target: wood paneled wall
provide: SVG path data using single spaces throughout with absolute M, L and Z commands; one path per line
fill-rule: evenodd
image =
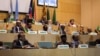
M 71 19 L 74 18 L 76 22 L 76 23 L 80 24 L 81 22 L 81 0 L 58 0 L 58 8 L 56 8 L 56 16 L 57 14 L 56 18 L 57 16 L 57 21 L 63 23 L 67 22 Z M 37 6 L 37 0 L 35 1 L 36 3 L 36 13 L 37 21 L 41 19 L 42 13 L 42 11 L 43 7 L 41 6 Z M 0 19 L 4 19 L 7 15 L 7 13 L 0 13 Z M 50 7 L 50 17 L 52 20 L 53 12 L 54 8 Z M 18 18 L 23 18 L 24 16 L 22 13 L 21 16 Z
M 79 0 L 58 0 L 58 8 L 56 8 L 56 13 L 57 21 L 63 23 L 67 22 L 71 19 L 74 18 L 76 22 L 80 24 L 81 22 L 80 23 L 81 19 L 81 1 Z M 41 16 L 42 12 L 41 14 L 42 9 L 43 8 L 39 6 L 35 9 L 37 9 L 37 15 L 38 21 L 40 19 L 42 15 Z M 53 12 L 54 8 L 50 8 L 50 17 L 52 20 Z
M 94 29 L 99 25 L 100 27 L 100 0 L 81 0 L 81 24 L 87 27 Z

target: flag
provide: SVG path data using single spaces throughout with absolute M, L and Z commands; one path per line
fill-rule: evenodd
M 45 16 L 46 16 L 46 9 L 45 0 L 44 3 L 42 13 L 43 13 L 42 17 Z
M 10 22 L 14 21 L 13 9 L 12 0 L 10 0 L 10 4 L 9 13 L 10 16 L 9 21 Z
M 10 0 L 10 5 L 9 10 L 9 14 L 12 13 L 13 13 L 13 11 L 12 0 Z
M 53 24 L 56 23 L 56 9 L 54 8 L 53 16 L 52 21 Z
M 34 0 L 33 11 L 34 14 L 33 17 L 36 21 L 36 11 L 35 0 Z
M 19 15 L 18 10 L 18 0 L 16 0 L 15 11 L 15 20 L 18 20 L 18 13 Z
M 6 30 L 8 30 L 9 24 L 10 23 L 6 23 Z
M 31 0 L 30 2 L 29 13 L 29 18 L 31 18 L 32 20 L 33 16 L 33 1 Z
M 47 8 L 47 20 L 50 20 L 50 17 L 49 8 Z
M 97 30 L 100 31 L 100 26 L 97 26 Z

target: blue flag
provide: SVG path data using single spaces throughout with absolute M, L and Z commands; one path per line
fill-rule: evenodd
M 18 10 L 18 0 L 16 0 L 15 11 L 15 20 L 18 20 L 18 13 L 19 15 Z

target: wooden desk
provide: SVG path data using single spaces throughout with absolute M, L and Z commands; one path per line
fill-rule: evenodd
M 32 29 L 35 30 L 43 30 L 43 25 L 38 25 L 32 24 Z M 0 29 L 6 29 L 6 23 L 0 23 Z M 12 23 L 10 23 L 9 22 L 8 27 L 7 29 L 9 30 L 13 29 L 11 28 L 16 24 Z M 57 31 L 58 30 L 58 26 L 54 25 L 52 25 L 52 29 Z M 25 25 L 26 24 L 22 23 L 22 26 L 25 27 Z
M 43 35 L 35 34 L 37 35 L 31 34 L 24 34 L 26 35 L 26 39 L 30 41 L 29 42 L 33 44 L 34 43 L 43 41 L 47 41 L 55 43 L 56 41 L 60 41 L 60 36 L 59 35 L 55 35 L 49 34 Z M 7 42 L 11 42 L 15 39 L 17 39 L 17 34 L 8 33 L 6 34 L 0 34 L 0 41 Z M 92 36 L 86 35 L 80 35 L 80 39 L 83 43 L 87 43 L 85 42 L 89 41 L 89 38 Z M 67 41 L 70 42 L 72 41 L 72 39 L 71 35 L 67 35 Z M 94 40 L 100 37 L 100 36 L 93 36 L 93 40 Z
M 20 49 L 6 50 L 0 50 L 0 56 L 100 56 L 100 47 L 99 49 L 97 48 L 93 48 L 83 49 L 77 48 L 79 49 Z

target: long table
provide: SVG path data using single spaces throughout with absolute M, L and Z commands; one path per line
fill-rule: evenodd
M 43 25 L 38 25 L 32 24 L 32 29 L 35 30 L 43 30 Z M 0 30 L 5 29 L 6 29 L 6 27 L 7 23 L 0 23 Z M 13 23 L 8 23 L 8 25 L 7 30 L 11 30 L 12 28 L 15 24 Z M 57 31 L 58 30 L 58 26 L 54 25 L 52 25 L 52 29 Z M 25 27 L 25 25 L 26 24 L 22 23 L 22 26 Z
M 4 50 L 0 50 L 0 56 L 100 56 L 100 48 L 94 48 L 80 49 L 81 48 L 76 49 L 72 48 L 73 49 L 18 49 Z
M 38 34 L 24 34 L 26 35 L 26 39 L 31 43 L 34 44 L 34 43 L 43 41 L 48 42 L 54 42 L 54 43 L 58 41 L 58 43 L 61 39 L 60 40 L 60 35 L 48 34 L 43 35 L 41 34 L 42 35 Z M 5 34 L 0 34 L 0 41 L 7 42 L 13 42 L 14 39 L 17 39 L 17 34 L 7 33 Z M 92 37 L 88 35 L 80 35 L 80 41 L 83 41 L 81 42 L 86 43 L 88 41 L 90 41 L 88 40 Z M 72 36 L 71 35 L 67 35 L 67 41 L 70 42 L 72 41 Z M 99 34 L 98 36 L 93 36 L 93 40 L 97 40 L 95 39 L 100 38 Z

